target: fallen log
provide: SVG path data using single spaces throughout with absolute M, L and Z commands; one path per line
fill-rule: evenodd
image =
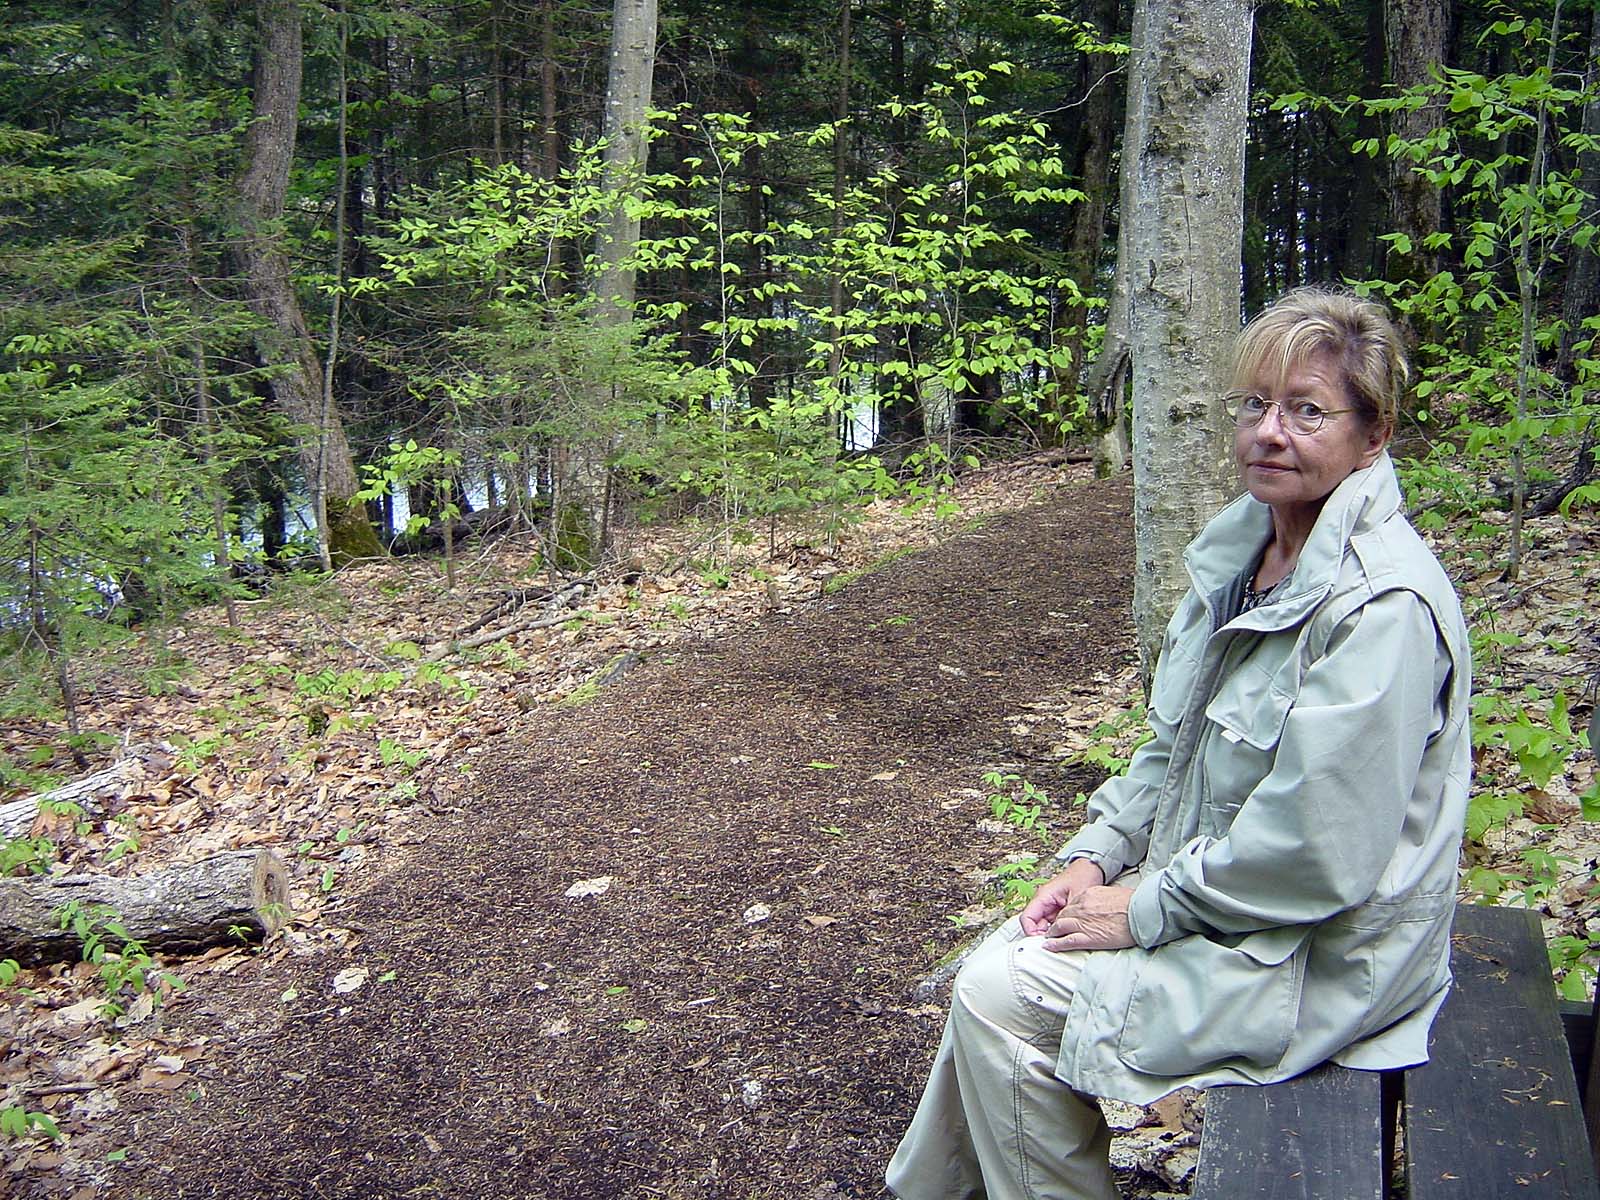
M 206 859 L 126 878 L 92 874 L 0 878 L 0 958 L 14 958 L 22 967 L 79 959 L 83 944 L 72 928 L 62 928 L 61 911 L 74 901 L 84 908 L 102 905 L 116 913 L 113 919 L 149 952 L 176 955 L 193 954 L 215 946 L 259 942 L 276 930 L 287 916 L 288 876 L 280 860 L 268 850 L 249 850 L 219 854 Z M 121 949 L 115 938 L 106 938 L 112 949 Z
M 86 816 L 97 816 L 122 793 L 123 787 L 150 771 L 160 773 L 170 770 L 176 750 L 163 742 L 127 748 L 118 761 L 109 767 L 45 793 L 25 797 L 0 804 L 0 840 L 26 836 L 38 817 L 41 804 L 73 803 L 81 808 Z

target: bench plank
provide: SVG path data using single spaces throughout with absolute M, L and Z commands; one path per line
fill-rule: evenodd
M 1457 909 L 1452 944 L 1453 989 L 1430 1038 L 1430 1063 L 1407 1072 L 1404 1088 L 1405 1157 L 1410 1200 L 1504 1200 L 1508 1197 L 1574 1200 L 1599 1196 L 1578 1093 L 1558 1012 L 1538 916 L 1526 910 L 1462 906 Z
M 1238 1086 L 1211 1088 L 1206 1095 L 1202 1153 L 1195 1180 L 1192 1200 L 1242 1200 L 1247 1197 L 1287 1200 L 1381 1200 L 1383 1189 L 1380 1119 L 1381 1107 L 1381 1075 L 1325 1066 L 1289 1081 L 1269 1087 Z

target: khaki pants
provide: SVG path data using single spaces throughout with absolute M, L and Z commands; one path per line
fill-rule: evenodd
M 888 1188 L 903 1200 L 1110 1200 L 1118 1196 L 1109 1165 L 1110 1133 L 1095 1098 L 1078 1093 L 1055 1077 L 1053 1069 L 1085 952 L 1056 953 L 1043 949 L 1041 938 L 1027 938 L 1014 917 L 982 943 L 959 972 L 954 985 L 951 1010 L 920 1105 L 886 1172 Z

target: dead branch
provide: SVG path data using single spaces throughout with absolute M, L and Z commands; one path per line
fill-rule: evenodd
M 592 578 L 584 578 L 569 582 L 551 594 L 540 615 L 517 621 L 511 624 L 475 633 L 467 637 L 451 641 L 434 649 L 427 657 L 436 662 L 448 653 L 480 647 L 519 633 L 547 627 L 571 619 L 566 610 L 574 606 L 584 594 L 596 585 Z

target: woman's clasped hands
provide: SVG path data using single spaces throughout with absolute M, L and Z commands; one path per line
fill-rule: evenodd
M 1133 890 L 1119 886 L 1107 886 L 1101 868 L 1089 859 L 1079 858 L 1070 862 L 1065 870 L 1041 886 L 1019 918 L 1025 934 L 1044 938 L 1044 948 L 1051 951 L 1124 949 L 1134 946 L 1127 915 Z

